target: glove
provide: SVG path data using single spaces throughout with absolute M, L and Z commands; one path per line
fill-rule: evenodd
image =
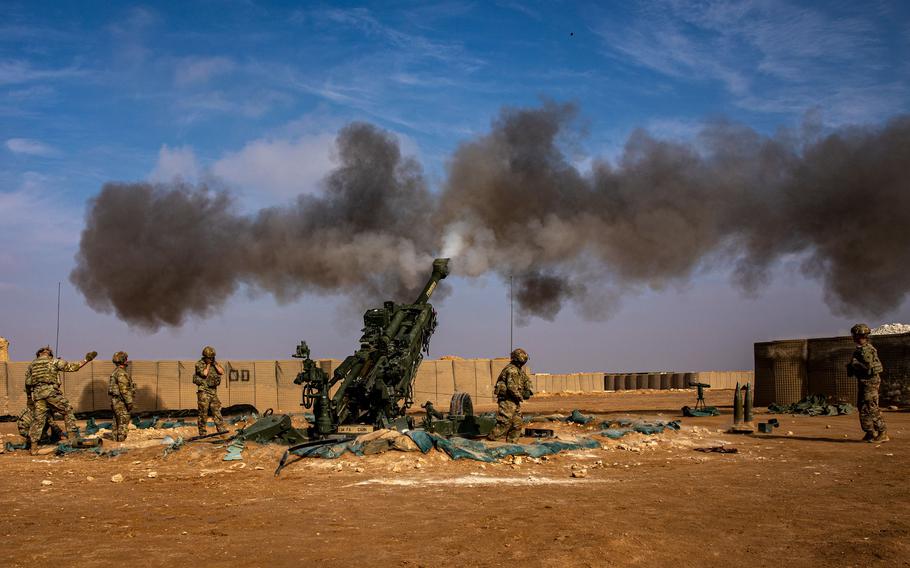
M 93 351 L 86 353 L 84 361 L 89 362 L 95 359 L 98 355 L 97 351 Z

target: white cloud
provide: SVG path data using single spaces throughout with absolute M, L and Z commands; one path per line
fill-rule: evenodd
M 57 154 L 57 151 L 52 147 L 37 140 L 25 138 L 12 138 L 7 140 L 5 144 L 8 150 L 14 153 L 36 156 L 51 156 Z
M 226 57 L 187 57 L 178 61 L 175 67 L 175 73 L 174 77 L 175 83 L 179 86 L 184 86 L 205 83 L 217 76 L 229 73 L 233 70 L 235 66 L 233 61 Z
M 610 52 L 623 60 L 682 81 L 717 81 L 725 87 L 735 105 L 751 110 L 800 114 L 812 107 L 851 108 L 839 102 L 846 99 L 865 101 L 869 96 L 855 94 L 891 86 L 882 84 L 881 72 L 889 68 L 888 55 L 870 11 L 847 4 L 838 10 L 830 11 L 780 0 L 724 2 L 708 2 L 681 0 L 665 0 L 641 5 L 630 23 L 607 20 L 594 29 L 605 42 Z M 903 107 L 898 100 L 895 105 L 879 108 L 876 114 L 887 115 Z
M 193 149 L 187 146 L 176 147 L 172 148 L 163 144 L 159 151 L 158 160 L 155 167 L 148 176 L 149 181 L 160 182 L 169 182 L 176 178 L 191 182 L 197 181 L 200 174 L 200 168 Z
M 213 164 L 211 170 L 214 175 L 228 182 L 256 192 L 263 192 L 283 197 L 315 192 L 320 181 L 332 168 L 332 154 L 334 147 L 334 134 L 321 134 L 301 137 L 293 140 L 283 139 L 258 139 L 249 143 L 237 152 L 229 153 Z
M 15 84 L 19 84 L 42 80 L 52 80 L 68 78 L 83 75 L 87 72 L 75 67 L 71 67 L 55 69 L 42 69 L 36 68 L 26 61 L 16 60 L 7 60 L 5 61 L 0 61 L 0 85 Z

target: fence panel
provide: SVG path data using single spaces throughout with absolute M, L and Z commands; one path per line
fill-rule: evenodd
M 158 370 L 159 364 L 155 361 L 132 361 L 129 367 L 131 376 L 136 388 L 134 402 L 134 411 L 146 411 L 163 410 L 169 408 L 158 396 L 158 381 L 159 383 Z M 108 409 L 110 405 L 108 401 Z M 174 380 L 176 383 L 176 376 Z
M 296 413 L 304 411 L 303 407 L 301 406 L 303 387 L 299 385 L 295 385 L 293 381 L 302 370 L 302 362 L 298 359 L 291 360 L 282 360 L 278 362 L 278 370 L 276 378 L 276 389 L 277 403 L 274 408 L 276 412 L 291 413 Z M 267 407 L 257 407 L 260 411 L 264 411 Z
M 78 371 L 72 372 L 62 373 L 63 391 L 65 396 L 73 407 L 75 412 L 82 412 L 95 410 L 92 385 L 92 370 L 94 363 L 89 363 Z

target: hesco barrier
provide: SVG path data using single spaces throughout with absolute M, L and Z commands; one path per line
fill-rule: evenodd
M 800 401 L 806 394 L 807 340 L 788 340 L 754 344 L 755 370 L 755 385 L 754 404 L 758 406 L 766 406 L 774 402 L 784 405 Z
M 277 412 L 300 412 L 301 388 L 292 382 L 302 368 L 299 359 L 285 360 L 221 360 L 227 374 L 218 390 L 223 405 L 251 404 L 264 411 L 270 407 Z M 711 383 L 713 388 L 732 388 L 736 381 L 743 383 L 751 379 L 751 373 L 744 371 L 708 371 L 699 373 L 613 373 L 531 374 L 532 388 L 535 392 L 602 392 L 606 390 L 628 390 L 652 388 L 680 388 L 688 385 L 688 379 Z M 494 404 L 492 392 L 495 381 L 508 359 L 468 359 L 462 360 L 424 360 L 419 369 L 414 384 L 413 398 L 416 406 L 430 401 L 439 408 L 447 408 L 453 392 L 468 392 L 476 404 Z M 136 410 L 141 411 L 190 409 L 196 408 L 196 387 L 192 382 L 195 366 L 194 360 L 172 361 L 132 361 L 129 370 L 136 385 Z M 76 373 L 64 373 L 63 378 L 63 391 L 78 412 L 109 409 L 108 380 L 114 364 L 104 360 L 95 360 Z M 24 377 L 29 362 L 0 362 L 0 415 L 16 414 L 25 406 Z M 331 375 L 342 361 L 333 359 L 318 360 L 321 368 Z
M 648 379 L 647 388 L 654 390 L 659 390 L 661 387 L 661 378 L 660 380 L 661 375 L 658 373 L 652 373 L 648 375 Z
M 872 336 L 872 343 L 877 349 L 884 368 L 880 396 L 883 403 L 891 405 L 903 405 L 910 404 L 910 334 L 897 334 L 885 336 Z
M 806 394 L 823 394 L 830 397 L 837 402 L 848 402 L 855 405 L 857 401 L 857 381 L 847 376 L 846 364 L 851 360 L 854 344 L 852 338 L 842 338 L 824 338 L 808 339 L 807 344 L 806 381 Z
M 222 360 L 226 375 L 218 390 L 222 405 L 251 404 L 264 411 L 270 407 L 277 412 L 300 412 L 302 388 L 292 383 L 302 368 L 299 359 L 285 360 Z M 476 404 L 490 404 L 494 402 L 492 393 L 494 382 L 509 359 L 476 359 L 472 360 L 425 360 L 420 366 L 414 385 L 414 399 L 416 406 L 430 400 L 438 407 L 447 409 L 452 395 L 456 390 L 470 393 Z M 136 385 L 136 411 L 192 409 L 196 407 L 196 387 L 192 381 L 196 361 L 132 361 L 129 370 Z M 109 361 L 95 360 L 76 373 L 63 373 L 63 391 L 77 412 L 109 409 L 108 381 L 114 365 Z M 0 362 L 0 415 L 18 414 L 25 406 L 24 380 L 28 362 Z M 553 382 L 549 389 L 544 389 L 541 378 L 532 374 L 532 388 L 536 391 L 556 389 L 568 390 L 565 384 Z M 603 385 L 594 380 L 595 374 L 587 374 L 583 381 L 576 375 L 572 386 L 583 384 L 593 390 L 595 382 L 601 390 Z M 321 368 L 331 375 L 342 361 L 332 359 L 318 360 Z
M 803 340 L 790 340 L 754 344 L 756 380 L 755 405 L 765 406 L 773 402 L 784 404 L 795 402 L 808 394 L 819 394 L 827 396 L 834 402 L 857 403 L 858 381 L 847 376 L 846 368 L 855 346 L 851 337 L 835 337 Z M 880 402 L 884 405 L 901 405 L 910 404 L 910 333 L 890 335 L 872 336 L 871 341 L 878 351 L 884 369 L 880 391 Z

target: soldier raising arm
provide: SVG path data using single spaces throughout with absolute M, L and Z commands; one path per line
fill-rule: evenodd
M 34 404 L 34 418 L 29 430 L 30 450 L 35 454 L 49 413 L 58 412 L 63 414 L 70 442 L 75 442 L 78 435 L 74 411 L 62 391 L 62 384 L 59 374 L 63 372 L 73 372 L 78 371 L 97 356 L 97 352 L 89 352 L 80 363 L 72 363 L 53 357 L 53 352 L 49 345 L 36 351 L 36 359 L 31 362 L 26 372 L 26 394 L 30 393 Z

